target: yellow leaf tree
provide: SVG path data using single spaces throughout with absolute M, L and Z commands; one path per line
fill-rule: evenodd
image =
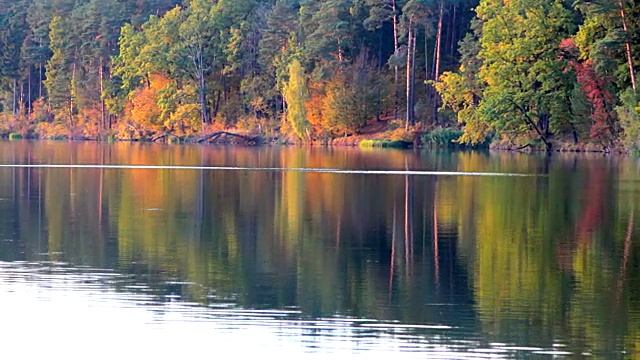
M 287 104 L 287 119 L 291 127 L 295 133 L 301 140 L 309 137 L 310 126 L 306 114 L 305 103 L 308 97 L 308 91 L 306 83 L 306 78 L 305 71 L 300 62 L 295 58 L 289 66 L 289 78 L 284 87 L 284 94 Z

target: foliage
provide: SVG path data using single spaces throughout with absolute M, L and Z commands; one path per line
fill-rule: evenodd
M 567 100 L 571 85 L 570 79 L 561 71 L 564 67 L 557 58 L 556 47 L 567 33 L 567 24 L 571 24 L 571 15 L 560 0 L 531 1 L 522 1 L 510 2 L 500 8 L 493 0 L 482 1 L 477 10 L 478 16 L 483 23 L 480 56 L 483 62 L 478 75 L 487 85 L 479 105 L 479 117 L 500 133 L 515 137 L 537 137 L 546 142 L 549 133 L 558 133 L 562 130 L 568 114 Z
M 384 137 L 392 141 L 401 141 L 407 143 L 413 143 L 415 139 L 415 135 L 419 130 L 418 126 L 413 126 L 407 127 L 403 121 L 399 120 L 393 120 L 388 126 L 388 131 L 384 135 Z
M 561 42 L 560 47 L 569 64 L 576 74 L 576 78 L 581 90 L 589 104 L 589 112 L 592 122 L 590 129 L 590 135 L 591 139 L 595 139 L 605 144 L 611 144 L 617 137 L 618 128 L 616 119 L 611 108 L 613 104 L 613 97 L 607 89 L 607 84 L 596 72 L 591 59 L 584 61 L 578 61 L 578 50 L 572 39 L 566 39 Z
M 464 74 L 465 66 L 461 67 L 462 74 L 450 72 L 446 72 L 442 74 L 440 80 L 435 85 L 436 89 L 442 97 L 443 107 L 447 107 L 453 110 L 457 114 L 458 122 L 463 125 L 464 130 L 459 139 L 461 143 L 475 145 L 484 142 L 491 132 L 490 126 L 481 116 L 478 110 L 478 104 L 483 92 L 473 84 L 478 81 Z
M 458 72 L 444 72 L 438 82 L 434 83 L 435 88 L 441 96 L 443 109 L 448 108 L 456 113 L 458 122 L 463 126 L 464 132 L 459 138 L 460 143 L 474 145 L 484 142 L 492 131 L 490 126 L 483 118 L 478 110 L 478 106 L 482 98 L 485 87 L 485 83 L 478 75 L 483 63 L 479 55 L 481 48 L 478 37 L 481 36 L 480 23 L 475 23 L 476 28 L 473 34 L 467 34 L 460 44 L 459 50 L 461 54 L 461 64 Z
M 306 114 L 305 103 L 308 97 L 308 91 L 306 83 L 307 79 L 303 68 L 300 62 L 295 58 L 289 66 L 289 78 L 284 87 L 284 94 L 287 104 L 287 119 L 289 124 L 299 139 L 308 139 L 310 129 Z
M 432 131 L 423 134 L 422 139 L 423 144 L 428 147 L 441 148 L 454 147 L 457 145 L 458 141 L 463 135 L 463 131 L 456 128 L 439 128 Z
M 384 148 L 394 148 L 401 149 L 408 148 L 411 143 L 399 140 L 382 140 L 368 139 L 360 142 L 358 147 L 365 148 L 373 148 L 377 147 Z
M 47 139 L 54 140 L 69 139 L 72 135 L 72 131 L 67 124 L 42 122 L 36 125 L 35 131 L 41 139 Z
M 322 103 L 322 116 L 324 128 L 337 134 L 351 133 L 358 132 L 370 120 L 376 117 L 381 110 L 380 98 L 385 96 L 384 89 L 377 78 L 374 70 L 367 62 L 365 54 L 361 54 L 357 62 L 327 82 L 325 89 L 325 96 Z
M 60 17 L 56 16 L 51 20 L 49 33 L 50 41 L 50 47 L 53 53 L 47 64 L 47 77 L 43 84 L 47 90 L 49 102 L 54 115 L 71 123 L 73 115 L 74 88 L 74 82 L 73 55 L 71 52 L 72 46 L 66 37 L 65 34 L 71 31 L 69 21 Z
M 130 114 L 130 118 L 134 124 L 138 127 L 157 131 L 161 131 L 163 126 L 162 115 L 162 109 L 158 106 L 159 94 L 164 89 L 170 84 L 171 80 L 161 75 L 153 74 L 149 76 L 149 85 L 137 90 L 132 94 Z
M 463 60 L 458 73 L 444 73 L 441 82 L 435 84 L 443 99 L 443 105 L 455 111 L 465 130 L 460 142 L 473 144 L 481 142 L 493 132 L 519 143 L 537 139 L 543 142 L 547 148 L 551 148 L 550 137 L 563 138 L 567 133 L 577 137 L 580 120 L 573 111 L 576 83 L 580 85 L 592 107 L 590 113 L 594 123 L 591 129 L 591 137 L 607 142 L 616 137 L 615 125 L 611 116 L 610 95 L 589 64 L 577 61 L 576 57 L 559 56 L 557 48 L 563 40 L 573 33 L 575 18 L 562 0 L 508 2 L 485 0 L 476 8 L 479 23 L 475 27 L 474 37 L 468 36 L 461 45 Z M 567 70 L 567 61 L 575 72 Z M 473 61 L 473 54 L 477 54 L 478 61 Z
M 200 132 L 214 121 L 224 128 L 259 125 L 259 129 L 291 129 L 300 139 L 327 138 L 358 132 L 368 121 L 407 110 L 407 120 L 411 125 L 417 112 L 419 124 L 442 124 L 435 110 L 442 105 L 441 114 L 454 113 L 463 132 L 459 143 L 479 144 L 489 137 L 520 143 L 543 142 L 549 149 L 555 140 L 589 141 L 609 146 L 616 145 L 628 130 L 617 120 L 623 92 L 635 83 L 635 67 L 640 61 L 638 4 L 628 1 L 580 0 L 570 5 L 565 0 L 432 0 L 146 0 L 0 1 L 0 111 L 5 112 L 3 129 L 25 122 L 27 133 L 39 122 L 63 123 L 73 136 L 101 138 L 111 133 L 133 138 L 165 131 L 179 136 Z M 167 80 L 165 85 L 151 84 L 160 77 Z M 293 118 L 280 126 L 285 113 Z M 571 50 L 560 42 L 572 41 Z M 292 77 L 292 64 L 299 63 Z
M 580 50 L 582 59 L 591 60 L 596 71 L 599 76 L 612 75 L 615 91 L 621 93 L 629 86 L 631 81 L 630 77 L 629 60 L 625 51 L 626 44 L 630 45 L 628 54 L 632 57 L 631 64 L 637 63 L 638 45 L 637 30 L 640 24 L 640 19 L 635 15 L 640 9 L 636 3 L 628 1 L 607 1 L 603 0 L 587 1 L 581 0 L 575 2 L 576 8 L 584 19 L 575 37 L 576 44 Z
M 193 134 L 199 131 L 201 124 L 200 109 L 197 104 L 186 104 L 184 105 L 179 105 L 173 113 L 172 113 L 164 124 L 165 129 L 178 136 Z
M 635 153 L 640 152 L 640 105 L 631 88 L 621 94 L 621 105 L 616 108 L 616 111 L 618 115 L 624 131 L 623 141 L 626 148 Z

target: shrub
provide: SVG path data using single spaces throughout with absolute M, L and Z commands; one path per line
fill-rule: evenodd
M 411 143 L 406 141 L 398 140 L 393 141 L 387 140 L 380 140 L 368 139 L 360 142 L 358 147 L 365 148 L 391 148 L 404 149 L 409 147 Z
M 36 132 L 40 138 L 57 140 L 70 138 L 71 133 L 67 125 L 59 123 L 51 123 L 43 122 L 36 125 Z
M 472 146 L 463 144 L 458 141 L 463 135 L 463 131 L 457 128 L 439 128 L 422 135 L 422 142 L 426 147 L 439 148 L 479 148 L 488 147 L 490 140 L 488 138 L 483 142 Z

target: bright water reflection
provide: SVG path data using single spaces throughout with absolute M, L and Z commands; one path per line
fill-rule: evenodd
M 550 159 L 538 156 L 495 154 L 264 148 L 256 149 L 124 144 L 0 142 L 0 164 L 129 164 L 175 166 L 353 169 L 519 173 L 536 175 L 527 178 L 279 171 L 75 168 L 0 168 L 0 300 L 0 317 L 7 330 L 5 351 L 41 355 L 63 350 L 68 358 L 167 357 L 228 353 L 255 355 L 274 354 L 289 357 L 335 354 L 420 357 L 441 358 L 552 356 L 634 357 L 640 340 L 639 236 L 636 204 L 640 190 L 638 162 L 594 156 L 556 156 Z
M 306 318 L 297 310 L 270 310 L 240 309 L 231 303 L 206 306 L 183 301 L 177 296 L 170 296 L 161 302 L 147 292 L 146 284 L 136 284 L 132 277 L 99 269 L 70 267 L 61 263 L 36 263 L 15 262 L 0 264 L 0 298 L 4 301 L 0 312 L 4 328 L 11 331 L 4 334 L 3 353 L 32 358 L 63 352 L 66 358 L 152 358 L 181 358 L 211 353 L 212 346 L 217 354 L 232 354 L 236 356 L 262 356 L 269 354 L 285 358 L 311 354 L 378 357 L 401 354 L 405 357 L 455 358 L 500 357 L 520 351 L 543 353 L 544 349 L 507 347 L 502 344 L 487 345 L 478 340 L 463 340 L 458 329 L 443 325 L 424 325 L 340 317 L 322 318 Z M 32 346 L 33 339 L 38 339 L 38 346 Z

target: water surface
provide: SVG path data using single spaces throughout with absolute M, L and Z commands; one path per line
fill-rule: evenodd
M 640 341 L 640 221 L 635 215 L 640 192 L 640 163 L 632 159 L 590 155 L 539 155 L 310 148 L 258 148 L 18 141 L 0 143 L 0 318 L 3 322 L 3 353 L 25 358 L 63 352 L 67 358 L 179 358 L 226 354 L 263 356 L 273 354 L 288 358 L 336 355 L 426 358 L 592 357 L 634 358 Z

